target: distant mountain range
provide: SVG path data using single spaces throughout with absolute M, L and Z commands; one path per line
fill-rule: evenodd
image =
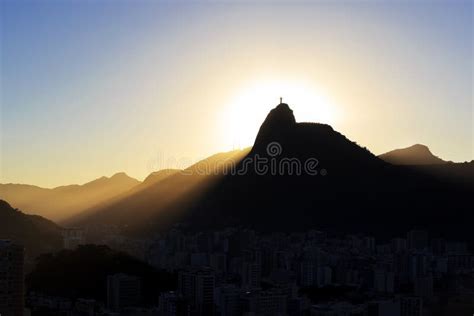
M 296 231 L 315 227 L 320 228 L 371 233 L 378 235 L 392 236 L 414 227 L 423 227 L 454 238 L 473 239 L 466 224 L 473 218 L 469 199 L 473 191 L 472 186 L 456 179 L 449 181 L 442 176 L 434 176 L 417 168 L 393 165 L 384 161 L 332 129 L 329 125 L 313 123 L 297 123 L 288 105 L 282 103 L 270 112 L 260 129 L 251 151 L 226 153 L 211 157 L 187 169 L 196 171 L 201 165 L 212 166 L 223 158 L 238 161 L 236 169 L 247 169 L 241 174 L 219 172 L 213 175 L 173 173 L 143 189 L 137 186 L 132 194 L 126 194 L 110 203 L 101 204 L 71 221 L 71 225 L 93 225 L 98 223 L 119 225 L 134 233 L 142 234 L 166 228 L 178 222 L 186 223 L 194 229 L 241 225 L 263 230 L 287 230 Z M 294 159 L 302 163 L 313 158 L 317 160 L 316 175 L 266 172 L 262 175 L 257 169 L 256 157 L 268 159 L 267 165 L 271 167 L 271 160 L 278 164 Z M 471 164 L 448 164 L 466 168 L 472 168 Z
M 164 170 L 152 173 L 141 184 L 118 196 L 88 209 L 64 222 L 65 225 L 74 226 L 84 226 L 98 224 L 126 225 L 132 228 L 139 227 L 140 232 L 150 231 L 151 232 L 174 223 L 182 217 L 182 212 L 192 207 L 194 202 L 220 179 L 226 166 L 235 165 L 250 151 L 245 149 L 216 154 L 205 159 L 183 170 Z
M 24 212 L 31 214 L 37 214 L 58 222 L 75 215 L 92 206 L 103 202 L 129 190 L 141 182 L 128 176 L 124 173 L 118 173 L 110 177 L 102 177 L 82 185 L 70 185 L 57 187 L 52 189 L 48 189 L 26 184 L 0 184 L 0 198 L 7 201 Z
M 61 215 L 64 224 L 70 226 L 84 226 L 106 224 L 117 225 L 134 234 L 149 234 L 170 227 L 179 222 L 187 225 L 192 229 L 202 229 L 208 227 L 245 226 L 263 230 L 288 230 L 295 231 L 311 228 L 371 233 L 380 236 L 393 236 L 414 227 L 422 227 L 448 237 L 474 241 L 469 224 L 473 219 L 471 203 L 474 163 L 449 163 L 433 155 L 426 146 L 418 145 L 376 156 L 366 149 L 351 141 L 328 125 L 315 123 L 297 123 L 289 106 L 282 103 L 270 112 L 259 130 L 253 147 L 245 150 L 216 154 L 184 170 L 164 170 L 153 173 L 141 183 L 124 175 L 118 177 L 128 179 L 120 189 L 108 190 L 109 195 L 97 194 L 98 199 L 88 200 L 73 212 Z M 34 203 L 40 203 L 42 210 L 55 203 L 54 195 L 26 202 L 21 200 L 21 195 L 16 195 L 17 202 L 25 203 L 31 211 L 38 210 Z M 315 173 L 289 171 L 297 162 L 302 170 L 309 160 Z M 229 167 L 233 167 L 242 172 L 229 172 Z M 263 166 L 268 168 L 265 173 L 258 169 Z M 266 163 L 260 165 L 260 158 L 266 159 Z M 0 189 L 0 197 L 7 199 Z M 53 214 L 61 209 L 55 208 Z
M 461 163 L 454 163 L 451 161 L 446 161 L 432 154 L 430 150 L 426 145 L 417 144 L 406 148 L 398 149 L 377 156 L 381 159 L 395 165 L 402 165 L 416 171 L 430 176 L 439 180 L 455 184 L 462 184 L 469 185 L 474 187 L 474 161 Z
M 448 162 L 432 154 L 430 150 L 426 145 L 416 144 L 409 147 L 400 149 L 393 150 L 383 154 L 378 157 L 387 162 L 397 165 L 429 165 L 444 164 L 448 163 Z
M 319 174 L 315 176 L 304 174 L 300 176 L 288 175 L 257 174 L 252 167 L 244 176 L 227 176 L 212 190 L 202 197 L 196 208 L 189 211 L 189 215 L 185 220 L 196 225 L 206 226 L 235 225 L 251 226 L 263 230 L 284 230 L 295 231 L 315 227 L 347 231 L 372 233 L 381 236 L 392 236 L 415 227 L 424 227 L 438 234 L 447 234 L 454 238 L 472 239 L 466 220 L 473 218 L 470 197 L 474 188 L 462 182 L 453 183 L 441 177 L 436 177 L 409 167 L 392 165 L 382 160 L 326 125 L 313 123 L 296 123 L 291 109 L 285 104 L 280 104 L 270 112 L 260 129 L 252 150 L 246 158 L 254 161 L 256 156 L 275 159 L 277 164 L 284 160 L 293 159 L 303 162 L 313 158 L 317 159 Z M 270 153 L 268 149 L 274 144 L 280 144 L 280 154 Z

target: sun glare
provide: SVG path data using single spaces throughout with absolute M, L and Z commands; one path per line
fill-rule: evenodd
M 293 111 L 297 122 L 316 122 L 333 124 L 336 118 L 336 107 L 330 100 L 315 87 L 306 84 L 296 83 L 271 81 L 273 82 L 260 82 L 249 86 L 241 90 L 237 95 L 232 98 L 224 112 L 225 117 L 221 120 L 226 125 L 221 128 L 226 131 L 225 136 L 227 144 L 231 143 L 232 148 L 241 148 L 253 145 L 253 143 L 259 128 L 269 111 L 279 104 L 280 97 L 283 97 L 283 103 L 287 103 Z

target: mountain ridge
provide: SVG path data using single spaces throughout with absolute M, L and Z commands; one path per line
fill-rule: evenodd
M 398 165 L 431 165 L 453 163 L 449 161 L 446 161 L 433 154 L 432 153 L 428 146 L 421 144 L 415 144 L 405 148 L 395 149 L 380 155 L 378 157 L 387 162 Z
M 187 209 L 194 198 L 215 182 L 219 175 L 220 170 L 226 169 L 226 165 L 232 165 L 243 155 L 247 153 L 247 149 L 214 154 L 183 170 L 164 169 L 153 173 L 148 177 L 159 177 L 158 182 L 150 179 L 122 195 L 86 210 L 81 214 L 66 221 L 65 224 L 75 226 L 83 226 L 95 223 L 133 226 L 142 217 L 142 227 L 152 225 L 158 213 L 163 217 L 155 223 L 157 227 L 164 227 L 169 225 L 173 219 L 179 217 L 180 209 Z M 209 178 L 206 175 L 210 168 L 217 167 L 216 172 L 210 172 Z
M 381 236 L 394 235 L 414 227 L 424 227 L 440 234 L 451 234 L 474 242 L 473 237 L 457 229 L 452 230 L 450 224 L 467 229 L 465 220 L 472 217 L 469 207 L 469 194 L 473 193 L 472 187 L 456 180 L 452 182 L 415 169 L 389 164 L 327 125 L 316 123 L 293 123 L 292 113 L 283 106 L 280 112 L 288 116 L 286 119 L 278 118 L 277 123 L 273 123 L 274 111 L 279 109 L 279 104 L 266 118 L 260 129 L 251 152 L 241 161 L 253 160 L 258 155 L 273 159 L 279 162 L 289 158 L 295 158 L 302 162 L 313 157 L 318 160 L 321 173 L 315 176 L 306 174 L 298 176 L 289 174 L 261 175 L 251 171 L 243 176 L 227 175 L 215 189 L 202 197 L 195 209 L 191 210 L 186 221 L 200 227 L 233 226 L 249 226 L 260 230 L 275 231 L 296 231 L 313 228 L 334 229 L 350 232 L 370 232 Z M 280 152 L 269 155 L 268 148 L 277 142 Z M 447 210 L 452 214 L 448 219 L 445 215 Z M 391 222 L 390 227 L 386 227 L 385 222 Z
M 460 227 L 466 224 L 471 215 L 466 208 L 470 187 L 447 183 L 442 180 L 406 167 L 389 164 L 327 125 L 318 123 L 296 123 L 290 107 L 280 104 L 269 113 L 259 130 L 253 147 L 238 161 L 237 170 L 245 170 L 241 173 L 222 173 L 217 176 L 171 176 L 144 192 L 138 193 L 101 210 L 78 224 L 86 226 L 93 223 L 107 223 L 126 227 L 129 232 L 138 234 L 155 233 L 178 223 L 186 223 L 189 228 L 200 230 L 212 227 L 244 226 L 266 231 L 297 231 L 310 228 L 337 229 L 349 232 L 365 232 L 380 235 L 395 235 L 416 226 L 435 230 L 440 233 L 453 233 L 449 224 Z M 262 158 L 279 163 L 288 159 L 295 159 L 301 163 L 313 158 L 318 160 L 318 174 L 273 174 L 269 171 L 263 175 L 256 171 L 256 158 Z M 208 158 L 206 164 L 211 166 L 219 160 Z M 468 230 L 456 229 L 453 235 L 459 235 Z M 445 212 L 448 208 L 452 217 L 445 219 Z M 270 146 L 276 146 L 277 151 L 269 151 Z M 385 222 L 394 224 L 387 228 Z M 180 194 L 175 192 L 178 185 Z
M 459 236 L 468 228 L 452 230 L 450 225 L 463 228 L 470 220 L 472 215 L 468 207 L 469 195 L 473 193 L 472 187 L 455 179 L 450 181 L 408 166 L 394 165 L 386 162 L 326 124 L 316 123 L 297 123 L 288 104 L 281 104 L 270 111 L 260 128 L 252 148 L 242 151 L 237 151 L 213 155 L 184 170 L 163 170 L 151 174 L 139 185 L 121 194 L 93 206 L 70 221 L 68 225 L 81 226 L 108 224 L 126 227 L 129 232 L 140 234 L 153 234 L 181 222 L 197 229 L 228 226 L 247 226 L 262 230 L 300 230 L 309 228 L 338 229 L 346 231 L 363 231 L 384 235 L 390 234 L 395 235 L 404 230 L 422 226 L 446 234 L 454 234 L 468 240 L 473 236 Z M 275 174 L 271 171 L 261 174 L 256 171 L 257 158 L 265 158 L 268 163 L 281 163 L 292 159 L 301 165 L 312 158 L 316 161 L 317 173 L 290 173 L 286 169 Z M 229 164 L 245 172 L 227 173 Z M 450 210 L 451 217 L 446 219 L 445 210 Z M 394 225 L 385 228 L 386 221 Z
M 59 221 L 81 211 L 86 208 L 94 204 L 101 202 L 128 190 L 139 184 L 141 182 L 123 173 L 117 173 L 110 177 L 102 177 L 88 182 L 81 185 L 76 184 L 60 186 L 51 189 L 25 184 L 0 184 L 0 197 L 29 214 L 35 214 L 40 215 L 55 221 Z

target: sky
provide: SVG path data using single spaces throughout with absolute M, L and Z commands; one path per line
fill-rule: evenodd
M 85 182 L 122 171 L 141 180 L 153 171 L 169 167 L 184 167 L 214 153 L 250 146 L 268 111 L 277 105 L 280 97 L 293 109 L 297 121 L 312 121 L 326 123 L 375 154 L 420 143 L 427 145 L 433 153 L 447 160 L 468 161 L 473 160 L 473 5 L 471 1 L 318 1 L 290 2 L 254 1 L 131 1 L 55 0 L 24 1 L 2 0 L 1 5 L 0 123 L 1 149 L 0 183 L 26 183 L 46 187 Z

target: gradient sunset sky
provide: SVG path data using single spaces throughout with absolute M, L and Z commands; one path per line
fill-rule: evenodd
M 260 124 L 270 109 L 277 105 L 280 96 L 293 108 L 297 121 L 314 121 L 326 123 L 376 154 L 418 143 L 428 145 L 433 153 L 447 160 L 464 161 L 473 159 L 473 1 L 349 1 L 261 2 L 105 1 L 5 1 L 1 2 L 1 183 L 28 183 L 47 187 L 84 182 L 121 171 L 139 179 L 158 169 L 185 165 L 214 153 L 251 145 Z

